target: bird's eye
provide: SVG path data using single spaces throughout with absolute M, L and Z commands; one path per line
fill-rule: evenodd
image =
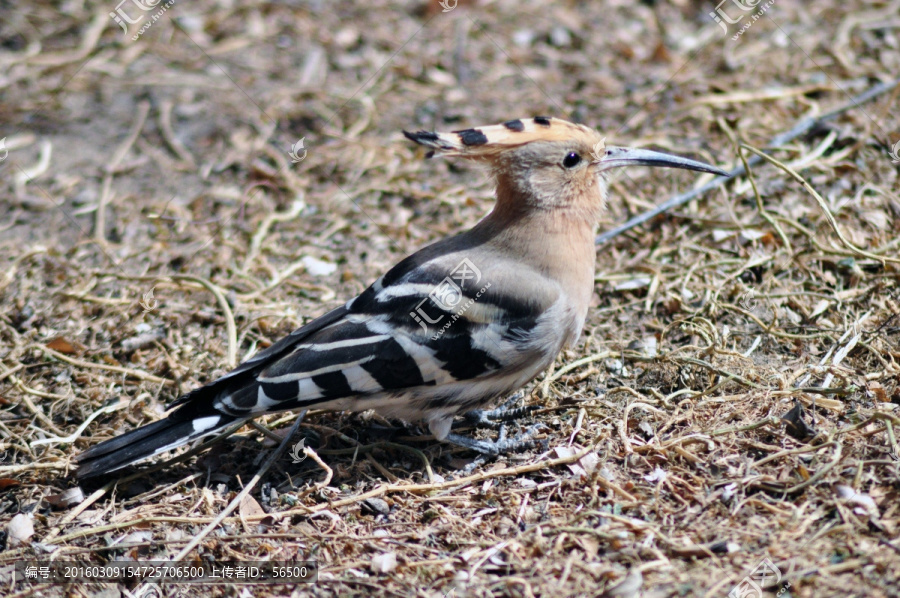
M 568 153 L 565 157 L 563 161 L 563 167 L 571 169 L 578 165 L 581 161 L 581 156 L 577 153 L 573 151 Z

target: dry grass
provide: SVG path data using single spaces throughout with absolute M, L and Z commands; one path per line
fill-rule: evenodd
M 459 128 L 538 114 L 567 117 L 607 130 L 609 143 L 650 144 L 724 164 L 739 165 L 738 141 L 754 147 L 900 72 L 900 4 L 875 1 L 801 3 L 779 0 L 735 42 L 701 8 L 683 0 L 555 4 L 512 0 L 464 2 L 447 14 L 435 2 L 177 3 L 135 43 L 107 17 L 114 3 L 19 3 L 5 7 L 0 33 L 0 117 L 9 154 L 0 167 L 0 530 L 18 513 L 32 514 L 35 533 L 24 544 L 0 537 L 0 567 L 24 558 L 103 559 L 174 556 L 219 515 L 256 473 L 262 476 L 248 493 L 266 514 L 245 499 L 185 558 L 319 560 L 320 582 L 312 586 L 252 588 L 252 595 L 541 596 L 595 595 L 624 582 L 611 596 L 723 596 L 767 556 L 791 586 L 781 596 L 896 596 L 900 578 L 898 425 L 900 421 L 899 171 L 887 152 L 900 138 L 899 87 L 773 151 L 820 195 L 823 205 L 787 171 L 767 163 L 721 188 L 598 247 L 596 297 L 582 341 L 526 390 L 549 447 L 460 473 L 472 457 L 365 415 L 312 413 L 300 427 L 323 464 L 281 457 L 263 469 L 275 441 L 250 428 L 199 457 L 117 485 L 84 487 L 85 501 L 58 507 L 74 455 L 91 443 L 159 417 L 173 397 L 220 375 L 246 355 L 357 293 L 403 255 L 476 222 L 491 206 L 490 180 L 464 163 L 427 162 L 398 134 L 401 128 Z M 692 186 L 693 173 L 639 169 L 624 174 L 613 186 L 609 227 Z M 6 595 L 97 596 L 97 586 L 34 587 L 4 583 Z M 335 273 L 316 276 L 307 269 L 306 256 L 337 264 Z M 394 552 L 397 568 L 378 574 L 372 557 Z M 286 150 L 304 136 L 307 158 L 292 165 Z M 206 595 L 245 596 L 239 586 L 201 588 Z M 263 424 L 283 436 L 292 419 L 272 416 Z M 110 586 L 104 596 L 128 595 L 137 589 Z M 780 419 L 794 408 L 806 425 Z

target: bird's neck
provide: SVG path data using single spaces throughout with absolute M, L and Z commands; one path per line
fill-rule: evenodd
M 575 304 L 579 311 L 586 313 L 592 295 L 596 252 L 594 242 L 596 222 L 579 210 L 542 210 L 500 201 L 492 212 L 473 229 L 472 233 L 483 237 L 487 242 L 516 256 L 517 260 L 530 266 L 559 283 Z

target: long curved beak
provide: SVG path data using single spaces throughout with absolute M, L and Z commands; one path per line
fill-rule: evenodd
M 728 172 L 711 165 L 678 156 L 650 150 L 633 148 L 606 146 L 606 154 L 597 164 L 601 170 L 606 170 L 611 168 L 638 165 L 677 168 L 716 174 L 720 176 L 728 176 Z

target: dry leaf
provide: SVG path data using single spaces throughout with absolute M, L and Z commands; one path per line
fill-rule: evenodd
M 326 276 L 332 274 L 337 269 L 337 265 L 311 256 L 303 256 L 302 261 L 308 273 L 312 276 Z
M 658 466 L 656 466 L 653 471 L 649 474 L 642 477 L 649 483 L 655 483 L 664 481 L 667 477 L 667 473 Z
M 55 338 L 46 344 L 46 347 L 63 354 L 82 354 L 86 349 L 86 347 L 76 341 L 70 341 L 61 336 Z
M 638 596 L 643 583 L 643 579 L 642 574 L 638 569 L 631 573 L 621 582 L 605 591 L 601 596 L 605 598 L 632 598 Z
M 804 421 L 803 417 L 805 412 L 800 401 L 794 398 L 794 407 L 781 416 L 781 421 L 785 424 L 785 428 L 788 435 L 802 442 L 807 440 L 816 434 L 815 430 Z
M 9 523 L 7 529 L 8 537 L 11 545 L 24 544 L 34 533 L 34 527 L 31 517 L 21 513 L 13 517 Z
M 84 501 L 84 495 L 82 489 L 79 487 L 75 487 L 64 491 L 62 493 L 51 495 L 46 498 L 49 504 L 55 508 L 65 508 L 79 504 Z
M 239 508 L 239 515 L 247 531 L 250 532 L 251 523 L 246 520 L 249 518 L 263 516 L 263 519 L 257 523 L 264 525 L 271 525 L 272 519 L 268 517 L 266 512 L 254 498 L 248 494 L 242 498 Z
M 396 554 L 391 552 L 392 553 L 385 553 L 374 556 L 371 561 L 370 568 L 375 573 L 388 573 L 397 568 L 397 559 Z

